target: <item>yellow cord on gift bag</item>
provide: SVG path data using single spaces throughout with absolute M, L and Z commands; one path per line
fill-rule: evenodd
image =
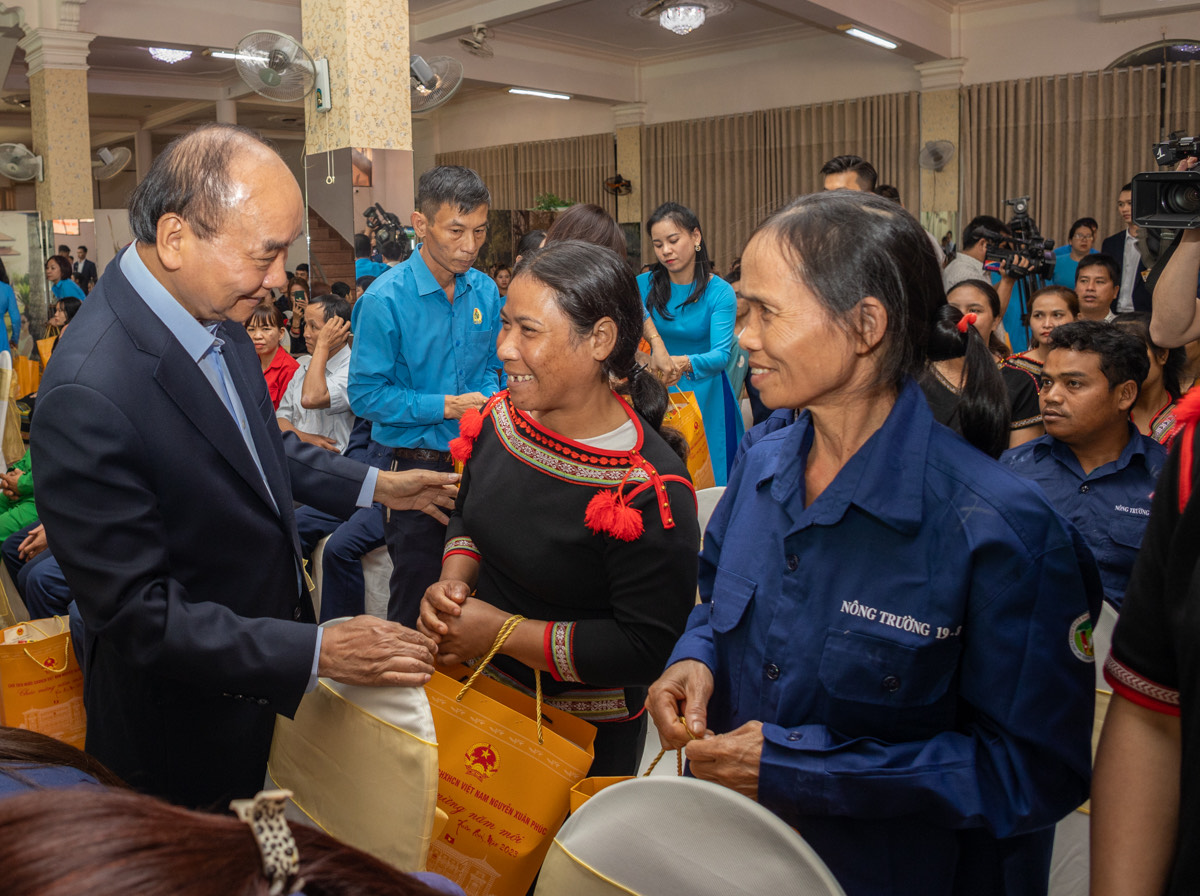
M 477 664 L 474 671 L 465 683 L 457 696 L 456 701 L 461 702 L 467 692 L 485 667 L 494 657 L 510 635 L 521 622 L 525 621 L 526 617 L 519 615 L 513 615 L 506 620 L 498 632 L 492 646 L 488 652 Z M 543 700 L 543 694 L 539 670 L 534 669 L 536 697 L 535 709 L 538 743 L 543 744 L 542 708 Z

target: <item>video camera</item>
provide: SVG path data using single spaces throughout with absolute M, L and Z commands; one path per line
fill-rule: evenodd
M 1012 234 L 1003 234 L 987 229 L 981 229 L 976 232 L 988 240 L 985 260 L 1004 262 L 1006 273 L 1015 278 L 1033 275 L 1048 280 L 1053 276 L 1055 264 L 1054 241 L 1041 237 L 1035 221 L 1028 215 L 1029 195 L 1005 200 L 1005 205 L 1013 208 L 1013 216 L 1008 225 Z M 1014 263 L 1019 257 L 1028 261 L 1028 267 L 1023 267 Z
M 382 246 L 385 242 L 394 241 L 404 244 L 408 243 L 403 224 L 395 214 L 385 211 L 379 203 L 375 203 L 364 211 L 363 215 L 366 219 L 368 227 L 373 231 L 377 246 Z
M 1183 230 L 1200 228 L 1200 169 L 1186 171 L 1148 172 L 1135 175 L 1132 182 L 1132 214 L 1134 222 L 1143 227 L 1171 230 Z M 1155 144 L 1154 151 L 1159 164 L 1165 166 L 1174 165 L 1191 156 L 1200 156 L 1200 137 L 1184 137 L 1176 133 L 1166 142 Z M 1170 236 L 1163 233 L 1164 241 L 1170 242 Z

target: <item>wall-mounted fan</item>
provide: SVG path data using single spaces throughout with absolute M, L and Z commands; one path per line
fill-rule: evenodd
M 312 57 L 295 38 L 277 31 L 263 30 L 249 33 L 240 40 L 236 48 L 234 59 L 238 73 L 248 87 L 264 97 L 281 102 L 292 102 L 304 98 L 313 90 L 316 83 L 316 65 Z
M 410 57 L 410 92 L 412 113 L 425 112 L 437 108 L 449 100 L 461 85 L 463 77 L 463 68 L 461 62 L 451 57 L 442 56 L 432 57 L 427 61 L 416 54 Z
M 487 41 L 492 34 L 485 25 L 477 24 L 473 26 L 471 35 L 458 37 L 459 44 L 469 52 L 481 58 L 488 59 L 492 58 L 494 53 Z
M 943 170 L 953 157 L 956 150 L 954 143 L 948 140 L 928 141 L 919 153 L 918 162 L 920 168 L 937 172 Z
M 633 187 L 632 183 L 628 180 L 624 178 L 618 173 L 613 177 L 606 179 L 602 185 L 606 193 L 617 196 L 624 195 L 628 195 L 632 193 Z
M 11 180 L 21 182 L 34 180 L 43 181 L 43 160 L 40 155 L 36 155 L 23 144 L 4 143 L 0 145 L 0 173 Z
M 98 158 L 92 160 L 93 176 L 96 181 L 103 181 L 109 179 L 117 175 L 127 167 L 132 158 L 132 152 L 127 147 L 117 147 L 111 150 L 107 148 L 100 148 L 97 153 Z

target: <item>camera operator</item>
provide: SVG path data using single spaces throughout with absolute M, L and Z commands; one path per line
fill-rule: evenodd
M 984 261 L 993 241 L 982 235 L 983 230 L 1006 236 L 1012 235 L 1009 227 L 996 217 L 981 215 L 972 219 L 964 229 L 962 245 L 955 257 L 943 270 L 943 283 L 947 293 L 958 283 L 971 279 L 991 280 L 984 267 Z M 1002 262 L 998 268 L 1002 276 L 996 287 L 1001 306 L 1000 317 L 1004 318 L 1015 283 L 1030 267 L 1029 261 L 1020 257 L 1013 259 L 1013 268 L 1022 268 L 1020 272 L 1010 273 L 1007 265 Z
M 1150 331 L 1152 339 L 1163 348 L 1175 348 L 1200 338 L 1200 300 L 1197 296 L 1197 283 L 1200 278 L 1200 229 L 1184 230 L 1173 254 L 1167 262 L 1154 288 Z M 1176 165 L 1176 171 L 1200 170 L 1200 158 L 1191 155 Z

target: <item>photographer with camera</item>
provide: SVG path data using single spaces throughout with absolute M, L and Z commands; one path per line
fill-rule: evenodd
M 962 245 L 952 261 L 945 268 L 942 273 L 944 287 L 948 293 L 957 284 L 966 280 L 982 280 L 990 282 L 992 278 L 985 271 L 984 260 L 993 259 L 998 251 L 1004 251 L 1001 247 L 1005 237 L 1011 237 L 1011 231 L 999 218 L 979 214 L 964 227 Z M 1000 319 L 1005 316 L 1014 285 L 1032 266 L 1026 258 L 1010 255 L 1011 261 L 1001 260 L 998 266 L 1001 277 L 996 287 L 1000 300 Z M 1012 344 L 1013 350 L 1021 350 L 1025 347 L 1022 340 L 1020 349 L 1014 340 Z M 1016 339 L 1017 333 L 1012 333 L 1009 341 Z
M 1151 338 L 1163 348 L 1179 347 L 1200 338 L 1200 214 L 1200 138 L 1190 137 L 1155 145 L 1155 152 L 1160 164 L 1175 164 L 1175 172 L 1138 174 L 1133 181 L 1133 217 L 1138 224 L 1148 228 L 1174 228 L 1182 233 L 1159 232 L 1164 244 L 1170 236 L 1176 241 L 1166 252 L 1166 259 L 1155 265 L 1149 284 L 1153 294 Z

